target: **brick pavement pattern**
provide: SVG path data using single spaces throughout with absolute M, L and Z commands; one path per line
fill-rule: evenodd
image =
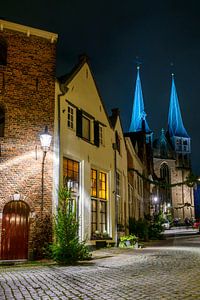
M 95 256 L 101 255 L 101 259 L 96 258 L 92 261 L 83 263 L 77 266 L 62 266 L 28 267 L 0 268 L 0 300 L 23 299 L 28 300 L 70 299 L 90 299 L 94 300 L 99 299 L 150 299 L 154 300 L 161 299 L 190 299 L 200 299 L 200 249 L 183 248 L 183 250 L 176 248 L 149 248 L 141 250 L 123 250 L 113 249 L 96 252 Z M 103 258 L 104 255 L 108 257 Z

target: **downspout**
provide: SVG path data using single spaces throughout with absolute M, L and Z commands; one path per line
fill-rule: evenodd
M 66 88 L 64 84 L 62 84 L 58 80 L 61 93 L 57 95 L 57 115 L 58 121 L 57 134 L 57 138 L 58 156 L 58 188 L 59 188 L 62 182 L 61 183 L 60 172 L 61 168 L 60 164 L 61 150 L 61 144 L 60 146 L 61 140 L 60 134 L 61 130 L 61 117 L 60 113 L 61 101 L 61 97 L 67 92 L 68 88 Z M 58 193 L 56 193 L 57 197 L 56 206 L 58 205 Z
M 118 209 L 117 200 L 117 195 L 116 191 L 117 181 L 116 183 L 117 178 L 116 174 L 117 170 L 117 158 L 116 147 L 116 143 L 113 143 L 114 157 L 114 187 L 115 203 L 115 246 L 119 245 L 118 244 L 117 224 L 118 220 L 118 212 L 117 207 Z

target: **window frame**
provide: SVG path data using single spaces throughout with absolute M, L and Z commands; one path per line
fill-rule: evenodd
M 70 105 L 68 105 L 67 110 L 67 127 L 70 129 L 74 130 L 74 119 L 75 115 L 74 112 L 74 108 Z
M 92 240 L 94 235 L 95 237 L 94 222 L 94 214 L 96 214 L 96 218 L 97 222 L 96 226 L 96 230 L 101 232 L 102 235 L 104 231 L 107 231 L 108 213 L 108 173 L 99 169 L 91 168 L 91 195 L 90 194 L 91 200 L 91 236 Z M 93 193 L 94 181 L 93 183 L 94 176 L 92 176 L 95 172 L 96 176 L 96 197 Z M 96 200 L 96 203 L 97 211 L 93 211 L 93 206 L 92 202 Z M 104 187 L 103 190 L 105 195 L 106 196 L 102 198 L 102 187 Z M 103 181 L 101 180 L 102 178 L 102 173 L 103 175 Z M 103 205 L 104 206 L 104 210 L 102 210 Z
M 87 141 L 90 142 L 91 140 L 91 119 L 84 114 L 82 116 L 82 138 Z M 87 131 L 88 129 L 88 133 L 87 135 L 83 134 L 85 133 L 84 130 L 84 120 L 88 122 L 88 126 Z

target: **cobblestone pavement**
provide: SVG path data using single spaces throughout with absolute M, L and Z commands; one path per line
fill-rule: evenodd
M 40 299 L 44 300 L 51 299 L 135 299 L 150 299 L 154 300 L 159 299 L 200 299 L 200 236 L 186 238 L 182 244 L 177 240 L 170 243 L 165 242 L 160 246 L 148 247 L 144 249 L 130 250 L 109 249 L 94 252 L 94 260 L 70 267 L 60 267 L 55 265 L 43 267 L 0 267 L 0 300 L 23 299 Z

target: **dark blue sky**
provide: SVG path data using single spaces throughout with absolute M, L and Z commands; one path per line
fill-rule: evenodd
M 186 129 L 192 140 L 192 159 L 194 172 L 200 175 L 200 161 L 199 157 L 200 141 L 199 133 L 200 93 L 200 1 L 181 1 L 171 0 L 153 1 L 131 0 L 121 1 L 97 0 L 89 1 L 71 0 L 43 1 L 7 0 L 1 2 L 1 17 L 7 20 L 55 32 L 59 34 L 57 53 L 57 76 L 67 73 L 76 62 L 80 53 L 87 53 L 90 58 L 92 69 L 109 114 L 112 107 L 119 107 L 124 130 L 128 130 L 131 116 L 136 74 L 136 67 L 135 62 L 137 55 L 142 63 L 140 74 L 141 78 L 146 112 L 149 126 L 155 132 L 155 138 L 163 126 L 166 130 L 171 83 L 171 72 L 175 72 L 175 81 L 184 124 Z M 174 66 L 169 66 L 172 61 Z

